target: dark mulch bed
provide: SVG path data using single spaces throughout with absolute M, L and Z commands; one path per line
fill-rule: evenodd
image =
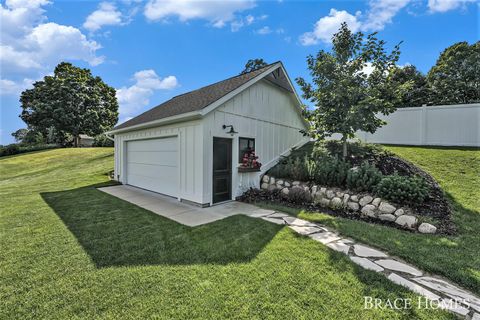
M 406 160 L 390 155 L 378 155 L 367 160 L 373 164 L 385 175 L 390 175 L 396 172 L 400 175 L 405 175 L 409 176 L 416 175 L 420 176 L 425 179 L 425 180 L 430 187 L 430 192 L 426 200 L 422 203 L 411 205 L 420 215 L 431 217 L 439 221 L 442 232 L 448 234 L 454 234 L 456 231 L 455 226 L 451 219 L 452 210 L 451 206 L 442 189 L 433 177 L 429 174 Z

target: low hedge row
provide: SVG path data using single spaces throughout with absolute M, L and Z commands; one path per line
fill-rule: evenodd
M 18 154 L 35 151 L 39 151 L 41 150 L 58 148 L 59 146 L 55 144 L 35 145 L 26 145 L 12 144 L 8 144 L 10 145 L 0 146 L 0 157 Z

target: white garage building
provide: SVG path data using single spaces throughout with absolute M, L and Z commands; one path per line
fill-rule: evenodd
M 299 131 L 306 128 L 306 123 L 301 115 L 301 103 L 281 62 L 277 62 L 255 71 L 239 75 L 175 97 L 152 109 L 118 126 L 107 134 L 115 137 L 115 177 L 119 182 L 174 197 L 179 200 L 189 202 L 203 206 L 234 199 L 250 187 L 259 187 L 260 176 L 277 162 L 280 156 L 289 153 L 292 147 L 299 146 L 308 140 Z M 244 154 L 254 151 L 262 164 L 261 168 L 246 168 L 241 165 Z

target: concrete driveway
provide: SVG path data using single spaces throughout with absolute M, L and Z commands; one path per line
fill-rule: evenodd
M 192 205 L 180 202 L 177 199 L 135 187 L 124 185 L 97 188 L 99 190 L 148 210 L 162 216 L 188 226 L 196 226 L 213 222 L 237 214 L 242 214 L 253 217 L 259 217 L 274 213 L 274 211 L 259 208 L 253 205 L 235 201 L 224 203 L 210 207 L 202 208 Z

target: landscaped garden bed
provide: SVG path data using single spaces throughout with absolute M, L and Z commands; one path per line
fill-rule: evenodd
M 261 190 L 250 189 L 240 198 L 247 202 L 269 202 L 311 211 L 326 210 L 330 214 L 355 219 L 359 219 L 423 233 L 433 233 L 454 234 L 455 229 L 451 219 L 451 208 L 437 182 L 427 173 L 409 162 L 397 157 L 378 146 L 359 143 L 350 143 L 350 156 L 344 160 L 340 160 L 341 146 L 335 141 L 329 141 L 321 145 L 309 143 L 283 159 L 262 177 Z

